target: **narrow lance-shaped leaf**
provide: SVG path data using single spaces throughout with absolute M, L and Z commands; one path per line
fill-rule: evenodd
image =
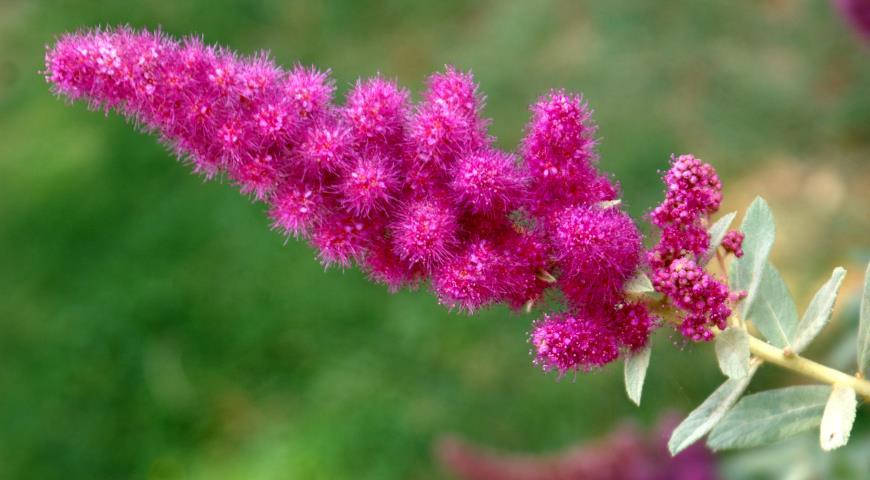
M 670 454 L 675 455 L 692 444 L 705 435 L 716 425 L 740 397 L 749 384 L 752 377 L 758 368 L 758 364 L 751 366 L 749 373 L 745 376 L 737 379 L 729 379 L 718 388 L 698 407 L 690 413 L 672 433 L 668 443 Z
M 771 344 L 781 348 L 791 345 L 797 325 L 797 310 L 793 299 L 785 283 L 776 268 L 768 263 L 765 269 L 760 283 L 758 287 L 755 301 L 746 316 L 758 329 Z
M 845 269 L 838 267 L 834 269 L 830 279 L 818 290 L 797 326 L 794 340 L 790 343 L 795 353 L 799 353 L 806 348 L 830 320 L 834 304 L 841 284 L 846 273 Z
M 868 369 L 870 369 L 870 263 L 868 265 L 865 275 L 864 287 L 861 302 L 859 318 L 859 324 L 857 356 L 858 368 L 859 372 L 866 377 L 868 376 Z
M 714 450 L 751 447 L 769 444 L 803 431 L 817 427 L 821 422 L 822 414 L 831 389 L 828 385 L 805 385 L 789 387 L 747 395 L 718 423 L 711 433 L 707 442 L 708 446 Z
M 710 244 L 707 251 L 703 256 L 701 265 L 706 265 L 715 255 L 717 250 L 728 231 L 731 224 L 737 213 L 738 212 L 730 212 L 722 217 L 711 226 L 708 230 L 710 237 Z
M 640 405 L 645 376 L 649 365 L 651 353 L 651 346 L 649 345 L 637 352 L 632 352 L 627 355 L 625 359 L 624 372 L 625 386 L 628 397 L 637 405 Z
M 857 405 L 856 393 L 853 388 L 843 385 L 835 385 L 826 404 L 820 427 L 820 445 L 823 450 L 828 451 L 844 446 L 848 442 L 855 418 Z
M 750 358 L 750 351 L 749 338 L 747 333 L 744 329 L 735 327 L 730 327 L 717 336 L 715 342 L 715 350 L 720 369 L 728 378 L 740 378 L 746 376 L 749 370 Z
M 744 252 L 742 257 L 733 262 L 729 272 L 729 278 L 732 290 L 738 291 L 742 290 L 748 293 L 741 305 L 741 315 L 745 318 L 746 314 L 754 301 L 775 237 L 775 227 L 772 213 L 764 199 L 757 197 L 749 207 L 741 226 L 741 230 L 745 235 L 742 247 Z

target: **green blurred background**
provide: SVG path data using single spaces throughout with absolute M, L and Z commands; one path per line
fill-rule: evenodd
M 770 199 L 780 224 L 775 257 L 802 306 L 835 264 L 847 265 L 846 296 L 859 288 L 870 228 L 870 49 L 845 28 L 826 1 L 496 1 L 478 2 L 215 0 L 129 2 L 4 0 L 0 10 L 0 479 L 99 479 L 444 478 L 430 447 L 439 434 L 453 431 L 478 442 L 511 451 L 544 452 L 600 436 L 626 418 L 648 426 L 666 409 L 690 410 L 721 381 L 709 346 L 686 345 L 670 331 L 659 331 L 642 409 L 633 408 L 623 392 L 621 364 L 561 382 L 532 368 L 526 338 L 531 319 L 497 308 L 472 317 L 448 313 L 426 292 L 387 293 L 355 271 L 322 270 L 309 248 L 270 231 L 263 209 L 224 184 L 201 182 L 156 143 L 118 118 L 54 99 L 40 75 L 44 46 L 64 32 L 101 25 L 159 26 L 172 35 L 198 34 L 247 54 L 266 48 L 285 67 L 297 61 L 332 69 L 341 95 L 356 78 L 382 72 L 419 93 L 424 77 L 448 62 L 473 71 L 488 99 L 486 111 L 501 147 L 515 149 L 534 98 L 555 86 L 584 92 L 600 126 L 602 165 L 621 181 L 627 206 L 639 217 L 662 197 L 658 175 L 672 153 L 691 152 L 717 165 L 725 184 L 725 211 L 744 208 L 756 193 Z M 752 390 L 796 381 L 777 371 L 762 372 Z M 844 299 L 836 330 L 853 317 L 854 305 Z M 869 429 L 865 411 L 858 418 L 858 434 Z

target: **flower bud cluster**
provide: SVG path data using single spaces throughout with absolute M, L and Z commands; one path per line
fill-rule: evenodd
M 695 341 L 710 341 L 714 336 L 711 328 L 725 329 L 731 312 L 729 305 L 731 296 L 727 286 L 705 270 L 699 261 L 710 245 L 710 237 L 706 228 L 710 215 L 718 211 L 722 198 L 720 181 L 713 167 L 689 154 L 671 158 L 671 169 L 665 174 L 666 196 L 664 201 L 651 212 L 650 217 L 653 224 L 661 230 L 661 236 L 657 245 L 646 254 L 652 271 L 652 282 L 655 289 L 669 298 L 683 313 L 679 329 L 684 336 Z M 734 231 L 727 234 L 722 246 L 729 252 L 741 255 L 742 233 Z
M 333 103 L 335 87 L 327 72 L 299 66 L 284 72 L 263 54 L 247 59 L 193 38 L 178 42 L 160 34 L 121 28 L 66 35 L 46 52 L 46 75 L 56 92 L 71 99 L 86 99 L 93 108 L 113 109 L 155 134 L 206 177 L 228 177 L 245 193 L 266 204 L 275 229 L 311 242 L 324 266 L 358 264 L 370 277 L 394 290 L 428 280 L 442 304 L 470 312 L 492 304 L 505 303 L 516 309 L 541 300 L 549 290 L 561 289 L 569 313 L 544 317 L 532 335 L 540 364 L 563 371 L 590 368 L 614 360 L 622 349 L 637 349 L 646 344 L 653 323 L 644 306 L 627 302 L 622 294 L 623 284 L 637 269 L 642 257 L 641 235 L 632 220 L 613 201 L 618 198 L 618 186 L 596 169 L 595 139 L 590 110 L 580 96 L 553 90 L 532 106 L 532 115 L 519 156 L 496 149 L 482 114 L 484 100 L 470 74 L 449 67 L 430 77 L 420 102 L 413 106 L 408 91 L 381 76 L 359 81 L 349 89 L 343 106 Z
M 721 246 L 725 252 L 732 253 L 735 257 L 739 258 L 743 256 L 742 244 L 744 239 L 744 233 L 736 230 L 733 230 L 726 233 L 721 243 Z

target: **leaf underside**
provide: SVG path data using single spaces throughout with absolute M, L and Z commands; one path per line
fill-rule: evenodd
M 628 396 L 636 405 L 640 405 L 643 386 L 651 355 L 651 346 L 648 345 L 638 352 L 632 352 L 627 355 L 625 359 L 624 376 L 626 392 Z
M 797 326 L 797 310 L 793 299 L 785 283 L 776 268 L 767 263 L 757 290 L 756 298 L 745 318 L 750 320 L 770 343 L 781 348 L 791 345 Z
M 754 301 L 775 237 L 775 229 L 773 216 L 765 200 L 758 196 L 749 207 L 741 225 L 741 230 L 745 235 L 743 246 L 744 255 L 733 262 L 729 271 L 729 280 L 733 291 L 746 291 L 748 296 L 741 302 L 740 315 L 745 318 Z
M 715 350 L 720 369 L 728 378 L 742 378 L 749 372 L 750 352 L 749 338 L 747 333 L 744 329 L 735 327 L 730 327 L 717 336 L 715 340 Z
M 806 348 L 830 320 L 834 304 L 846 272 L 844 268 L 838 267 L 833 270 L 831 278 L 818 290 L 797 326 L 795 336 L 791 344 L 795 353 L 800 353 Z
M 708 446 L 714 450 L 754 447 L 772 443 L 820 425 L 824 408 L 831 390 L 831 386 L 819 385 L 802 385 L 789 387 L 747 395 L 720 421 L 712 431 L 707 441 Z
M 752 377 L 758 369 L 758 365 L 753 365 L 745 377 L 727 380 L 719 387 L 699 406 L 688 415 L 672 433 L 668 443 L 670 454 L 675 455 L 694 443 L 705 435 L 720 421 L 739 398 L 748 386 Z

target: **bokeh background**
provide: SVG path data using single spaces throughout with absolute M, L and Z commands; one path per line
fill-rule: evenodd
M 248 54 L 266 48 L 283 66 L 299 62 L 332 69 L 341 95 L 356 78 L 380 72 L 419 93 L 426 75 L 448 63 L 472 70 L 488 98 L 486 111 L 501 148 L 515 149 L 535 97 L 556 86 L 583 92 L 594 109 L 601 139 L 601 166 L 621 180 L 626 205 L 639 218 L 662 197 L 658 176 L 672 153 L 694 153 L 719 168 L 726 189 L 723 211 L 742 210 L 756 194 L 768 198 L 778 218 L 778 242 L 773 252 L 802 308 L 836 264 L 849 269 L 835 324 L 811 354 L 849 369 L 848 345 L 839 338 L 855 318 L 855 302 L 870 244 L 870 49 L 821 0 L 493 1 L 478 2 L 222 0 L 77 1 L 7 0 L 0 2 L 0 479 L 261 479 L 284 478 L 427 479 L 447 476 L 431 455 L 433 441 L 447 431 L 505 451 L 545 452 L 599 437 L 626 420 L 651 426 L 664 410 L 692 410 L 721 380 L 709 345 L 686 345 L 670 331 L 658 331 L 642 409 L 635 408 L 624 396 L 621 364 L 561 381 L 532 367 L 526 338 L 532 318 L 498 308 L 470 317 L 447 312 L 426 291 L 389 294 L 356 271 L 322 270 L 309 248 L 270 231 L 263 209 L 224 183 L 202 183 L 151 138 L 137 133 L 119 117 L 68 105 L 52 96 L 40 74 L 45 46 L 63 32 L 101 25 L 158 26 L 173 36 L 195 33 Z M 841 476 L 866 476 L 868 443 L 826 458 Z M 763 371 L 750 388 L 755 391 L 798 381 L 779 371 Z M 723 457 L 730 476 L 745 476 L 753 460 L 733 455 Z M 809 456 L 786 449 L 786 454 L 761 453 L 761 461 L 790 465 Z M 857 420 L 856 441 L 868 434 L 870 419 L 865 408 Z M 857 448 L 864 471 L 840 458 Z

